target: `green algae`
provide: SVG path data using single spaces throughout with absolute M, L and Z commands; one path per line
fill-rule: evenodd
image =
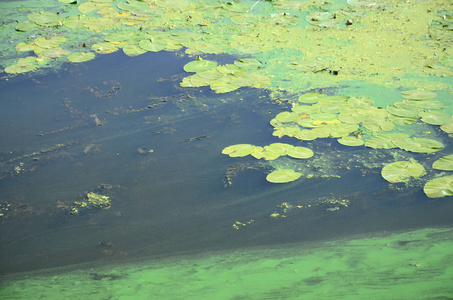
M 452 279 L 453 273 L 450 250 L 453 246 L 453 232 L 451 228 L 429 228 L 410 231 L 352 237 L 345 239 L 286 245 L 284 249 L 279 247 L 258 248 L 213 252 L 197 255 L 184 255 L 167 258 L 125 262 L 103 266 L 92 263 L 68 270 L 64 268 L 2 277 L 0 294 L 4 299 L 14 298 L 18 299 L 53 298 L 57 295 L 64 298 L 109 299 L 262 299 L 298 299 L 302 294 L 305 299 L 331 298 L 336 299 L 415 299 L 420 297 L 434 299 L 449 298 L 453 297 Z M 237 231 L 243 234 L 248 229 Z

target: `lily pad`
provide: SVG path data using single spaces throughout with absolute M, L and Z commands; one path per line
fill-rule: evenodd
M 294 112 L 282 112 L 278 114 L 277 114 L 275 118 L 278 121 L 283 123 L 288 122 L 292 122 L 296 121 L 299 117 L 299 114 Z
M 341 144 L 347 146 L 361 146 L 365 144 L 365 143 L 362 138 L 357 138 L 353 136 L 346 136 L 336 140 Z
M 382 177 L 386 180 L 393 183 L 409 181 L 411 177 L 416 178 L 421 176 L 425 174 L 425 170 L 422 165 L 415 161 L 400 161 L 392 163 L 385 165 L 381 172 Z
M 443 144 L 435 140 L 424 138 L 406 137 L 408 138 L 394 139 L 392 142 L 398 147 L 404 150 L 412 152 L 421 153 L 431 153 L 439 151 L 443 148 Z
M 387 119 L 381 119 L 369 117 L 366 117 L 362 123 L 364 127 L 370 130 L 375 131 L 382 131 L 380 130 L 388 131 L 392 130 L 394 127 L 394 123 Z
M 365 142 L 365 146 L 368 147 L 378 149 L 390 149 L 398 147 L 392 142 L 395 140 L 406 138 L 410 137 L 406 134 L 394 133 L 390 133 L 388 134 L 383 134 L 371 138 Z
M 425 111 L 420 113 L 421 120 L 426 123 L 428 124 L 435 125 L 443 125 L 447 123 L 450 120 L 451 116 L 443 112 L 437 111 Z
M 244 58 L 236 61 L 233 63 L 237 66 L 244 69 L 253 70 L 258 69 L 262 67 L 262 63 L 256 59 L 252 58 Z
M 68 60 L 71 62 L 78 63 L 88 61 L 94 59 L 95 55 L 95 53 L 91 52 L 75 52 L 77 53 L 73 53 L 68 56 Z
M 452 196 L 453 194 L 453 176 L 443 176 L 445 177 L 441 177 L 433 179 L 427 182 L 424 187 L 424 191 L 426 195 L 430 198 L 439 198 L 447 196 Z
M 298 179 L 302 174 L 295 171 L 291 169 L 282 169 L 274 171 L 273 172 L 267 175 L 266 180 L 272 183 L 285 183 L 294 181 Z
M 38 65 L 37 62 L 36 57 L 33 57 L 29 56 L 31 57 L 22 58 L 17 61 L 17 63 L 6 67 L 4 70 L 6 73 L 15 74 L 24 73 L 32 71 L 36 69 Z
M 69 52 L 71 51 L 66 50 L 59 48 L 61 49 L 48 49 L 44 51 L 43 50 L 43 55 L 50 58 L 58 58 L 66 56 L 71 53 Z
M 237 145 L 232 145 L 227 147 L 222 150 L 222 154 L 228 155 L 231 157 L 243 157 L 248 155 L 251 154 L 254 148 L 254 146 L 250 144 L 235 144 Z
M 118 49 L 118 47 L 110 43 L 106 42 L 100 42 L 102 43 L 97 43 L 93 45 L 92 45 L 91 49 L 96 52 L 102 54 L 106 54 L 116 52 Z
M 299 95 L 298 101 L 302 103 L 310 104 L 311 103 L 315 103 L 324 98 L 329 97 L 325 95 L 315 92 L 311 92 L 309 93 L 304 94 L 300 96 Z
M 217 66 L 217 64 L 215 61 L 211 61 L 207 60 L 198 59 L 196 60 L 188 63 L 182 68 L 187 72 L 198 72 L 208 70 L 213 68 Z
M 297 146 L 292 148 L 287 149 L 286 154 L 291 157 L 301 159 L 306 159 L 311 157 L 315 154 L 314 153 L 311 149 L 305 147 Z
M 442 130 L 447 133 L 453 133 L 453 116 L 447 123 L 441 126 L 440 125 L 441 130 Z
M 25 32 L 27 32 L 40 29 L 43 28 L 37 24 L 33 22 L 22 22 L 24 23 L 20 23 L 15 27 L 16 31 Z
M 59 14 L 48 11 L 45 11 L 41 12 L 34 12 L 29 14 L 28 17 L 29 20 L 34 22 L 39 25 L 49 27 L 51 26 L 62 25 L 62 19 L 60 15 Z
M 432 166 L 434 169 L 446 171 L 453 171 L 453 153 L 452 155 L 448 155 L 441 158 L 435 161 Z
M 135 44 L 129 44 L 125 46 L 122 49 L 125 54 L 131 57 L 137 56 L 143 54 L 147 52 L 147 51 Z
M 423 71 L 428 74 L 441 77 L 445 77 L 452 76 L 453 74 L 453 70 L 450 68 L 445 66 L 439 65 L 428 65 L 423 68 Z
M 142 11 L 150 8 L 150 6 L 148 3 L 141 1 L 133 0 L 129 0 L 127 1 L 118 3 L 117 7 L 123 10 L 130 11 Z
M 397 102 L 392 105 L 388 105 L 386 109 L 389 112 L 397 116 L 406 117 L 417 117 L 418 115 L 418 109 L 408 104 L 401 102 Z
M 144 40 L 140 41 L 139 46 L 143 49 L 152 52 L 158 52 L 164 50 L 164 49 L 166 46 L 166 42 L 160 39 L 153 38 L 149 40 Z
M 405 91 L 401 92 L 403 98 L 407 99 L 418 100 L 423 100 L 432 99 L 436 97 L 437 97 L 437 93 L 429 91 L 417 90 L 408 90 L 410 91 Z

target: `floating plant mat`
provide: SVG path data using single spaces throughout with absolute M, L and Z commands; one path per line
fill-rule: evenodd
M 452 76 L 451 52 L 448 43 L 452 36 L 451 26 L 452 4 L 444 0 L 429 2 L 406 3 L 402 7 L 399 2 L 390 0 L 377 4 L 371 1 L 352 1 L 337 3 L 283 1 L 252 1 L 228 2 L 215 0 L 203 1 L 138 1 L 134 0 L 106 1 L 26 1 L 19 12 L 11 2 L 2 3 L 3 30 L 2 61 L 3 70 L 9 74 L 28 73 L 44 67 L 55 67 L 67 61 L 77 62 L 87 60 L 88 55 L 81 60 L 80 52 L 106 54 L 122 50 L 126 55 L 137 56 L 149 51 L 178 51 L 192 56 L 199 55 L 228 53 L 236 55 L 239 59 L 234 65 L 247 70 L 247 77 L 228 76 L 217 82 L 213 80 L 202 81 L 219 93 L 226 93 L 243 86 L 297 89 L 332 85 L 351 80 L 363 80 L 367 82 L 394 86 L 417 87 L 422 86 L 426 89 L 446 88 L 449 84 L 444 78 Z M 183 86 L 200 86 L 200 79 L 195 75 L 182 82 Z M 60 52 L 45 55 L 42 49 L 60 49 Z M 45 59 L 46 63 L 37 63 L 30 60 L 18 60 L 35 56 L 39 61 Z M 400 29 L 382 34 L 382 26 L 390 28 L 395 27 Z M 402 21 L 417 16 L 417 23 Z M 24 44 L 34 45 L 32 50 L 19 46 Z M 61 39 L 61 43 L 51 43 L 54 38 Z M 443 54 L 433 57 L 433 50 Z M 202 71 L 187 67 L 192 72 Z M 10 46 L 18 45 L 16 52 Z M 241 85 L 241 80 L 249 83 Z M 430 79 L 436 77 L 435 83 Z
M 269 164 L 275 168 L 266 178 L 270 183 L 285 183 L 304 178 L 320 177 L 317 168 L 323 170 L 323 176 L 339 176 L 335 168 L 341 165 L 349 169 L 360 164 L 364 167 L 374 168 L 384 165 L 381 172 L 383 178 L 392 183 L 408 182 L 426 175 L 425 167 L 414 159 L 410 153 L 432 154 L 442 150 L 450 138 L 442 137 L 442 127 L 436 131 L 440 134 L 432 134 L 431 130 L 422 133 L 425 137 L 419 137 L 423 129 L 428 130 L 430 125 L 446 125 L 450 120 L 450 116 L 442 111 L 417 107 L 407 100 L 421 101 L 427 98 L 434 98 L 438 95 L 432 92 L 411 90 L 402 92 L 402 97 L 407 99 L 388 106 L 385 110 L 374 106 L 371 97 L 330 96 L 314 92 L 310 92 L 297 97 L 291 102 L 291 111 L 280 112 L 269 123 L 274 129 L 273 135 L 281 138 L 285 136 L 292 138 L 298 144 L 302 142 L 316 145 L 313 141 L 317 139 L 336 139 L 340 145 L 375 149 L 375 156 L 365 157 L 364 151 L 352 161 L 339 163 L 334 154 L 329 156 L 324 149 L 319 153 L 309 148 L 282 143 L 274 143 L 264 147 L 247 144 L 239 144 L 226 147 L 221 153 L 234 157 L 242 157 L 250 155 L 257 159 L 275 161 Z M 451 170 L 450 155 L 437 160 L 431 167 L 428 162 L 424 162 L 425 166 L 431 169 L 430 176 L 437 176 L 432 168 L 440 170 Z M 415 121 L 408 123 L 393 122 L 391 116 L 400 117 L 414 117 Z M 278 158 L 286 155 L 293 158 L 309 159 L 309 162 L 303 163 L 286 159 L 279 162 Z M 433 192 L 433 188 L 424 188 L 428 197 L 441 196 L 440 192 Z M 398 157 L 406 157 L 410 160 L 392 161 Z M 325 166 L 319 167 L 319 160 L 325 161 Z M 450 192 L 444 192 L 442 196 L 449 196 Z M 414 180 L 413 186 L 421 185 Z M 381 160 L 374 160 L 381 155 Z M 428 187 L 432 185 L 431 180 Z M 418 120 L 419 115 L 423 116 Z

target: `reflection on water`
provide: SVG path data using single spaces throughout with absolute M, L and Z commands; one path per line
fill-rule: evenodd
M 318 240 L 369 232 L 444 225 L 451 225 L 452 200 L 428 200 L 421 189 L 390 188 L 377 171 L 357 168 L 339 168 L 335 177 L 317 177 L 279 185 L 267 183 L 264 175 L 271 169 L 267 163 L 248 157 L 234 160 L 221 154 L 223 147 L 244 142 L 259 145 L 282 141 L 313 148 L 319 157 L 327 151 L 344 162 L 356 155 L 365 155 L 369 149 L 353 149 L 332 145 L 326 140 L 307 143 L 273 136 L 269 121 L 286 106 L 272 103 L 265 91 L 246 89 L 219 96 L 206 89 L 180 89 L 179 84 L 187 58 L 177 58 L 171 53 L 145 54 L 132 59 L 119 54 L 103 56 L 96 60 L 55 74 L 29 78 L 19 76 L 1 84 L 2 98 L 0 147 L 1 163 L 0 184 L 3 215 L 0 230 L 0 270 L 5 273 L 67 265 L 98 260 L 121 260 L 189 252 L 196 253 L 216 249 L 233 249 L 260 245 L 264 246 Z M 109 197 L 109 205 L 90 204 L 86 196 L 90 192 Z M 347 206 L 338 204 L 347 199 Z

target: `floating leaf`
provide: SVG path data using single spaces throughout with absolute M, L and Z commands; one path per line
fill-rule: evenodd
M 419 109 L 442 109 L 443 107 L 443 105 L 441 101 L 432 99 L 422 100 L 417 100 L 407 99 L 406 101 L 411 105 Z
M 340 139 L 336 140 L 341 144 L 347 146 L 360 146 L 364 145 L 365 142 L 360 138 L 357 138 L 353 136 L 345 136 Z
M 50 58 L 58 58 L 66 56 L 71 53 L 70 52 L 70 51 L 62 49 L 48 49 L 42 52 L 43 55 Z
M 237 145 L 232 145 L 227 147 L 222 150 L 222 154 L 228 155 L 231 157 L 243 157 L 248 155 L 251 154 L 254 148 L 254 146 L 249 144 L 235 144 Z
M 453 171 L 453 153 L 452 155 L 448 155 L 441 158 L 435 161 L 432 166 L 434 169 L 446 171 Z
M 290 148 L 286 150 L 287 155 L 294 158 L 302 159 L 306 159 L 311 157 L 315 154 L 314 153 L 311 149 L 305 147 L 297 146 L 296 147 Z
M 388 134 L 383 134 L 371 138 L 365 142 L 365 146 L 367 147 L 379 149 L 389 149 L 396 148 L 396 146 L 393 141 L 396 140 L 410 137 L 406 134 L 394 133 L 390 133 Z
M 447 123 L 441 126 L 440 125 L 441 130 L 442 130 L 447 133 L 453 133 L 453 116 Z
M 94 11 L 103 8 L 110 7 L 110 4 L 108 3 L 97 3 L 92 1 L 88 1 L 88 2 L 83 3 L 78 6 L 78 9 L 81 13 L 86 14 L 92 11 Z
M 453 194 L 453 176 L 443 176 L 445 177 L 441 177 L 433 179 L 427 182 L 424 187 L 424 191 L 426 195 L 430 198 L 439 198 L 447 196 L 452 196 Z
M 418 117 L 406 117 L 390 114 L 388 117 L 388 119 L 392 122 L 397 125 L 409 125 L 417 121 Z
M 289 68 L 300 71 L 307 72 L 311 72 L 323 69 L 323 67 L 324 67 L 322 63 L 309 61 L 300 61 L 296 62 L 292 62 L 287 65 Z
M 38 65 L 37 62 L 36 57 L 33 57 L 29 56 L 31 57 L 22 58 L 17 61 L 17 63 L 6 67 L 4 70 L 6 73 L 15 74 L 23 73 L 32 71 L 36 69 Z
M 437 111 L 425 111 L 420 113 L 421 120 L 426 123 L 428 124 L 435 125 L 443 125 L 447 123 L 449 121 L 450 117 L 449 115 L 443 112 Z
M 440 150 L 443 148 L 443 144 L 437 141 L 430 139 L 425 138 L 405 137 L 407 138 L 395 139 L 392 141 L 396 146 L 404 150 L 412 152 L 421 153 L 432 153 Z
M 60 44 L 66 42 L 66 38 L 62 37 L 47 38 L 39 37 L 35 39 L 34 43 L 38 46 L 42 48 L 47 49 L 56 48 L 60 46 Z
M 215 61 L 211 61 L 207 60 L 198 59 L 196 60 L 188 63 L 182 68 L 187 72 L 198 72 L 208 70 L 213 68 L 217 66 L 217 64 Z
M 127 1 L 118 3 L 117 7 L 123 10 L 130 11 L 142 11 L 150 8 L 150 6 L 148 3 L 141 1 L 133 0 L 129 0 Z
M 22 22 L 24 23 L 20 23 L 15 27 L 16 31 L 25 32 L 29 32 L 35 30 L 41 29 L 42 27 L 33 22 Z
M 237 66 L 244 69 L 253 70 L 258 69 L 262 67 L 262 63 L 256 59 L 252 58 L 244 58 L 236 61 L 233 63 Z
M 133 44 L 129 44 L 125 46 L 122 49 L 125 54 L 132 57 L 140 55 L 147 52 L 143 49 L 138 46 L 139 45 Z
M 453 75 L 453 70 L 448 67 L 440 65 L 428 65 L 423 68 L 423 71 L 428 74 L 436 76 L 444 77 L 451 76 Z
M 42 11 L 44 12 L 34 12 L 29 14 L 28 17 L 29 20 L 34 22 L 39 25 L 48 27 L 51 26 L 62 25 L 62 19 L 60 15 L 56 13 L 47 11 Z
M 100 42 L 102 43 L 97 43 L 93 45 L 92 45 L 91 49 L 96 52 L 101 54 L 105 54 L 112 53 L 118 50 L 118 47 L 108 42 Z
M 273 172 L 267 175 L 266 180 L 272 183 L 285 183 L 294 181 L 298 179 L 302 174 L 294 171 L 295 170 L 289 169 L 281 169 L 279 170 L 273 171 Z
M 166 42 L 160 39 L 153 38 L 149 40 L 144 40 L 140 41 L 139 46 L 143 49 L 152 52 L 158 52 L 164 50 L 164 49 L 166 46 Z
M 91 52 L 75 52 L 77 53 L 73 53 L 68 56 L 68 60 L 71 62 L 78 63 L 88 61 L 94 59 L 95 55 L 95 53 Z
M 394 123 L 387 119 L 378 119 L 370 117 L 366 117 L 362 123 L 364 127 L 370 130 L 375 131 L 382 131 L 380 130 L 388 131 L 392 130 L 394 127 Z
M 421 176 L 425 174 L 425 170 L 422 165 L 415 161 L 399 161 L 397 162 L 391 163 L 385 166 L 384 167 L 381 172 L 382 177 L 386 180 L 393 183 L 402 182 L 406 182 L 412 177 L 416 178 Z
M 410 91 L 405 91 L 401 92 L 403 98 L 415 100 L 423 100 L 432 99 L 436 97 L 437 97 L 437 93 L 429 91 L 417 90 L 408 90 Z
M 283 123 L 288 122 L 292 122 L 296 121 L 299 117 L 299 114 L 294 112 L 282 112 L 278 114 L 277 114 L 275 118 L 278 121 Z
M 406 117 L 417 117 L 418 115 L 418 110 L 414 107 L 408 104 L 401 102 L 396 102 L 398 103 L 394 103 L 394 105 L 388 105 L 386 109 L 389 112 L 397 116 Z
M 34 51 L 36 47 L 36 45 L 34 44 L 18 43 L 15 48 L 17 51 L 24 52 Z

